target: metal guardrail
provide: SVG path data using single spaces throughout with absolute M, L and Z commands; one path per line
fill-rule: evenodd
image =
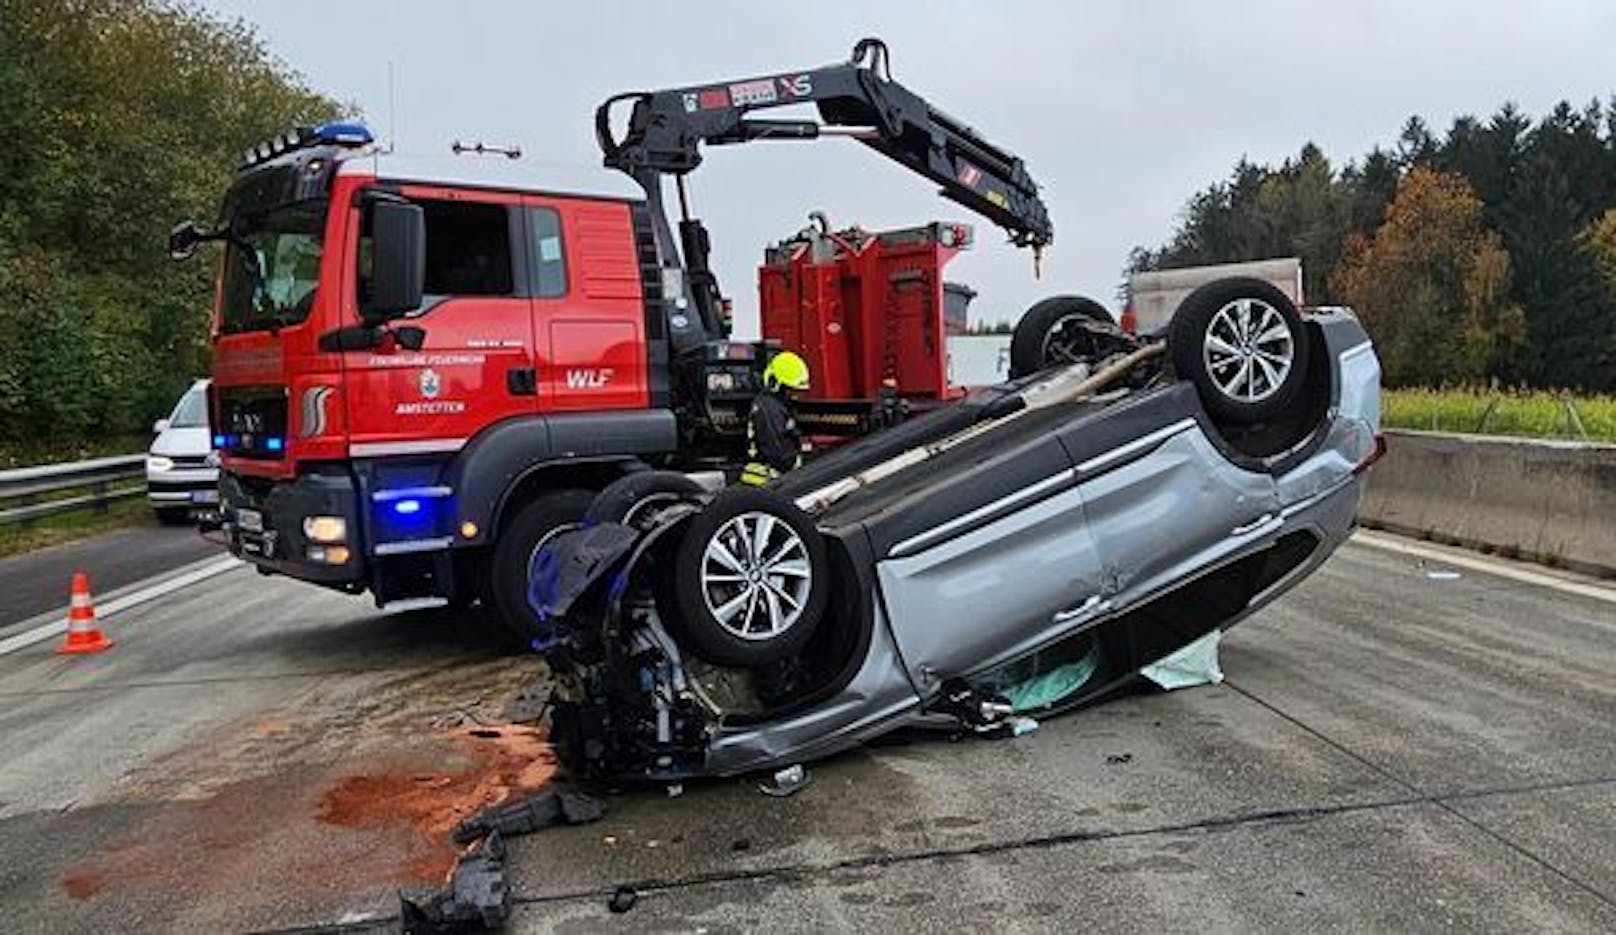
M 0 510 L 0 525 L 10 525 L 89 508 L 103 508 L 112 501 L 145 494 L 145 482 L 132 486 L 115 486 L 121 481 L 144 476 L 144 454 L 134 454 L 0 471 L 0 506 L 12 501 L 25 501 Z M 67 497 L 49 498 L 50 494 L 86 488 L 87 493 Z M 25 502 L 39 498 L 47 498 L 37 502 Z

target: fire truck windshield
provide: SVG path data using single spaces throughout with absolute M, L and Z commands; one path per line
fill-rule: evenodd
M 312 199 L 257 212 L 239 214 L 229 219 L 221 297 L 220 326 L 227 333 L 281 328 L 306 320 L 312 307 L 318 278 L 327 200 Z

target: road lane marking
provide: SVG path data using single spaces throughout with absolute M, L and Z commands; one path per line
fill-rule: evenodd
M 1352 534 L 1352 541 L 1373 548 L 1420 558 L 1447 565 L 1465 568 L 1508 579 L 1608 603 L 1616 604 L 1616 588 L 1578 581 L 1556 575 L 1530 570 L 1513 564 L 1459 553 L 1360 529 Z
M 124 589 L 116 596 L 105 601 L 97 609 L 97 622 L 134 607 L 157 599 L 237 567 L 244 567 L 244 563 L 233 557 L 204 559 L 182 568 L 178 573 L 150 578 Z M 0 656 L 4 656 L 64 633 L 67 627 L 67 608 L 33 617 L 44 621 L 0 641 Z

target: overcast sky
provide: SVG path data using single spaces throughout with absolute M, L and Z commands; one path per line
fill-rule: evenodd
M 880 35 L 891 47 L 894 77 L 1025 160 L 1050 207 L 1057 235 L 1041 283 L 1032 279 L 1030 254 L 1005 245 L 996 227 L 937 197 L 929 184 L 849 140 L 764 144 L 714 149 L 692 179 L 696 208 L 712 229 L 718 272 L 743 324 L 755 320 L 754 267 L 765 244 L 801 228 L 810 209 L 873 228 L 944 218 L 975 221 L 979 245 L 949 266 L 950 277 L 978 287 L 977 318 L 1014 319 L 1032 300 L 1057 291 L 1090 294 L 1110 306 L 1128 248 L 1161 243 L 1189 194 L 1225 176 L 1239 157 L 1277 163 L 1312 139 L 1339 165 L 1377 143 L 1390 144 L 1407 116 L 1420 113 L 1439 131 L 1461 112 L 1485 116 L 1510 99 L 1536 117 L 1563 97 L 1579 104 L 1616 93 L 1616 1 L 1522 3 L 1518 0 L 1279 2 L 873 2 L 500 2 L 400 0 L 205 0 L 204 6 L 255 25 L 272 51 L 316 89 L 358 106 L 382 137 L 388 133 L 388 62 L 394 63 L 397 147 L 404 152 L 443 153 L 455 138 L 519 144 L 535 174 L 551 166 L 571 180 L 599 165 L 591 124 L 594 107 L 609 94 L 800 69 L 842 60 L 859 36 Z

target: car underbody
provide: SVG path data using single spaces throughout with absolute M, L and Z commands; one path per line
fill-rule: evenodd
M 1210 414 L 1205 389 L 1188 379 L 1171 344 L 1095 327 L 1089 344 L 1067 341 L 1066 363 L 999 385 L 833 452 L 759 490 L 706 491 L 643 477 L 632 496 L 594 510 L 581 527 L 556 534 L 535 556 L 530 597 L 544 624 L 533 640 L 555 675 L 553 736 L 563 760 L 581 780 L 663 782 L 760 770 L 824 757 L 900 727 L 937 726 L 989 731 L 1019 716 L 1044 716 L 1094 702 L 1129 684 L 1141 669 L 1245 618 L 1316 569 L 1351 532 L 1361 492 L 1361 470 L 1377 453 L 1379 366 L 1365 333 L 1348 311 L 1322 309 L 1298 321 L 1311 353 L 1305 378 L 1279 413 L 1246 421 Z

